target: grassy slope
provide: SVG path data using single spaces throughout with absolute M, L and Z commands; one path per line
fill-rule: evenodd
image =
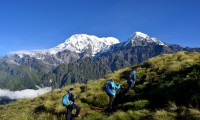
M 77 99 L 77 103 L 82 107 L 81 112 L 81 119 L 86 120 L 95 120 L 93 119 L 104 120 L 106 119 L 111 120 L 115 119 L 118 120 L 144 119 L 161 120 L 186 119 L 190 120 L 194 119 L 200 119 L 199 103 L 200 99 L 200 53 L 191 53 L 179 52 L 181 53 L 166 55 L 162 55 L 148 60 L 140 65 L 131 67 L 117 71 L 113 74 L 111 74 L 97 81 L 90 81 L 87 85 L 81 84 L 77 84 L 65 87 L 61 91 L 55 90 L 54 92 L 43 95 L 38 97 L 34 99 L 28 99 L 22 100 L 6 105 L 0 107 L 0 120 L 31 120 L 35 119 L 40 120 L 48 120 L 65 119 L 64 115 L 63 115 L 66 111 L 61 102 L 62 97 L 67 91 L 70 87 L 74 87 L 76 91 Z M 108 102 L 108 97 L 104 92 L 102 88 L 107 79 L 113 78 L 116 79 L 116 82 L 121 84 L 124 89 L 126 86 L 126 77 L 132 69 L 136 69 L 138 78 L 135 88 L 127 93 L 122 102 L 120 96 L 116 96 L 117 103 L 115 106 L 115 111 L 111 113 L 105 112 L 105 108 Z

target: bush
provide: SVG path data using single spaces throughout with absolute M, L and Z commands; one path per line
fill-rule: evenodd
M 134 90 L 129 90 L 131 91 L 127 91 L 129 92 L 125 94 L 125 98 L 129 99 L 133 98 L 135 94 Z
M 181 116 L 187 120 L 200 120 L 200 111 L 197 109 L 189 109 L 189 112 L 187 113 L 183 116 Z
M 123 112 L 119 111 L 115 113 L 110 116 L 109 116 L 108 120 L 147 120 L 151 119 L 150 113 L 149 111 L 144 109 L 145 110 L 140 110 L 134 111 L 130 110 L 127 112 Z
M 131 119 L 132 120 L 149 120 L 150 118 L 150 112 L 148 110 L 144 109 L 145 110 L 137 110 L 135 111 L 129 110 L 127 113 Z
M 44 105 L 47 111 L 54 111 L 55 109 L 55 105 L 53 101 L 48 100 L 46 101 L 45 101 Z
M 95 95 L 94 100 L 93 98 L 92 104 L 97 106 L 100 107 L 104 107 L 108 104 L 109 100 L 109 97 L 106 95 L 108 94 L 102 93 Z
M 200 94 L 196 94 L 191 97 L 190 102 L 192 105 L 196 107 L 200 107 L 199 104 L 200 98 Z
M 94 94 L 89 96 L 85 95 L 81 95 L 81 101 L 92 105 L 95 106 L 99 107 L 103 107 L 103 108 L 108 104 L 109 100 L 109 99 L 106 93 L 100 92 L 96 92 L 98 93 L 94 93 Z
M 176 114 L 171 112 L 168 112 L 164 110 L 160 110 L 156 111 L 153 115 L 153 119 L 156 120 L 175 120 L 176 118 Z
M 125 112 L 123 112 L 119 111 L 115 113 L 108 118 L 108 120 L 131 120 L 131 119 L 127 113 Z
M 176 102 L 169 102 L 169 104 L 167 108 L 168 108 L 168 110 L 173 112 L 177 111 L 178 108 L 176 104 L 174 103 Z
M 93 111 L 91 112 L 86 113 L 83 117 L 82 117 L 76 120 L 105 120 L 107 117 L 99 112 Z
M 57 114 L 61 114 L 66 112 L 66 107 L 60 104 L 55 107 L 55 111 Z
M 127 110 L 132 109 L 136 110 L 141 109 L 148 107 L 149 103 L 149 101 L 147 100 L 137 100 L 139 101 L 131 102 L 130 102 L 123 104 L 123 108 Z

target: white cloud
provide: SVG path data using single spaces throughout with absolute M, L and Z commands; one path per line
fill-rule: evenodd
M 46 87 L 44 88 L 40 88 L 37 90 L 31 89 L 27 89 L 19 91 L 13 91 L 0 89 L 0 98 L 2 97 L 6 97 L 12 100 L 17 100 L 27 98 L 34 98 L 40 95 L 50 92 L 52 89 L 51 87 Z

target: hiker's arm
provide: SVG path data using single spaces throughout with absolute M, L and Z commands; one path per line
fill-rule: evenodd
M 120 89 L 120 85 L 115 85 L 115 88 Z

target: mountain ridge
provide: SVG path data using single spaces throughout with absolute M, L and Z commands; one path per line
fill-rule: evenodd
M 19 55 L 21 58 L 24 55 L 29 55 L 34 58 L 35 54 L 45 54 L 54 55 L 65 50 L 67 50 L 78 53 L 78 54 L 83 52 L 89 49 L 92 49 L 92 56 L 93 56 L 98 52 L 99 52 L 104 49 L 110 46 L 110 45 L 119 43 L 119 40 L 113 37 L 104 37 L 100 38 L 96 36 L 92 35 L 82 34 L 74 34 L 63 42 L 55 47 L 48 49 L 41 50 L 25 51 L 16 51 L 16 53 L 13 52 L 13 54 Z M 42 58 L 36 57 L 37 59 L 41 59 Z
M 0 62 L 0 82 L 3 84 L 0 84 L 0 88 L 5 88 L 13 90 L 18 90 L 28 88 L 33 88 L 37 85 L 46 86 L 50 86 L 49 80 L 51 79 L 54 80 L 54 87 L 60 87 L 66 85 L 77 83 L 87 83 L 88 80 L 93 79 L 97 79 L 115 71 L 122 68 L 127 67 L 131 65 L 139 63 L 150 58 L 158 55 L 163 54 L 175 53 L 181 51 L 187 51 L 189 52 L 200 51 L 200 48 L 185 48 L 178 45 L 172 45 L 164 43 L 164 45 L 160 44 L 159 40 L 155 39 L 141 33 L 138 36 L 138 32 L 135 36 L 130 37 L 130 40 L 137 41 L 139 43 L 135 45 L 130 41 L 120 43 L 113 44 L 108 46 L 103 46 L 106 48 L 101 50 L 94 56 L 92 56 L 92 51 L 89 49 L 84 50 L 84 48 L 82 53 L 77 53 L 74 51 L 67 50 L 61 51 L 55 54 L 50 55 L 38 54 L 38 58 L 39 57 L 43 59 L 38 59 L 25 54 L 22 58 L 19 55 L 1 57 Z M 125 47 L 123 46 L 128 42 L 128 43 Z
M 85 52 L 85 51 L 93 49 L 91 52 L 92 52 L 90 56 L 94 56 L 98 53 L 108 51 L 110 46 L 117 44 L 124 43 L 119 41 L 117 38 L 111 37 L 104 37 L 100 38 L 96 36 L 92 35 L 82 34 L 74 34 L 63 42 L 55 47 L 49 49 L 39 50 L 24 51 L 20 51 L 12 52 L 12 53 L 17 55 L 21 58 L 25 55 L 29 55 L 30 57 L 34 57 L 37 59 L 43 59 L 45 58 L 41 56 L 48 55 L 54 55 L 65 50 L 68 50 L 77 53 L 77 54 Z M 128 40 L 124 46 L 124 47 L 131 42 L 132 46 L 145 46 L 150 44 L 161 45 L 166 45 L 166 44 L 155 38 L 152 38 L 146 34 L 141 32 L 135 32 Z M 99 44 L 97 43 L 100 42 Z M 85 45 L 84 43 L 85 41 Z M 88 42 L 89 41 L 91 42 Z M 98 48 L 99 47 L 101 48 Z

